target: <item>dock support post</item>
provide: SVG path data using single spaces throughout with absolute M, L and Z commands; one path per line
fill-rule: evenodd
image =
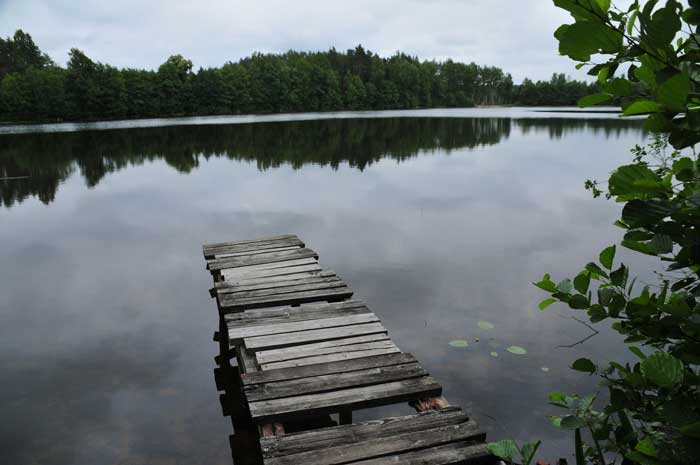
M 339 411 L 339 424 L 341 425 L 345 425 L 352 424 L 352 410 L 350 409 L 346 409 Z

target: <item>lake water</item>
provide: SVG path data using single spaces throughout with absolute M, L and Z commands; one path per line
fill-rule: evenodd
M 611 225 L 620 209 L 613 202 L 592 198 L 582 185 L 587 178 L 605 179 L 611 169 L 630 160 L 629 147 L 647 140 L 638 123 L 608 114 L 538 112 L 518 108 L 200 118 L 109 123 L 0 127 L 0 179 L 0 196 L 0 367 L 0 464 L 231 464 L 230 421 L 222 417 L 212 372 L 218 347 L 210 338 L 217 325 L 216 307 L 206 292 L 212 284 L 201 254 L 202 243 L 295 233 L 320 254 L 322 266 L 336 271 L 383 320 L 400 349 L 413 353 L 444 386 L 446 399 L 467 409 L 487 429 L 490 438 L 543 439 L 543 457 L 570 456 L 571 437 L 550 427 L 547 394 L 553 391 L 594 393 L 597 380 L 567 368 L 574 359 L 585 355 L 601 361 L 626 357 L 617 337 L 600 324 L 600 333 L 583 344 L 563 349 L 591 333 L 564 308 L 536 309 L 544 294 L 529 284 L 549 271 L 556 279 L 574 275 L 604 247 L 620 239 L 620 230 Z M 504 350 L 513 344 L 527 349 L 527 355 L 515 355 Z M 382 410 L 382 414 L 411 412 L 404 406 Z M 450 347 L 451 340 L 469 340 L 468 348 Z M 494 329 L 480 329 L 478 321 L 492 322 Z M 361 412 L 355 419 L 371 418 L 372 412 Z

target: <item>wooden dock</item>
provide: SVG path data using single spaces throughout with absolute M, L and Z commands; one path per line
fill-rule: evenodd
M 361 301 L 353 298 L 353 291 L 334 272 L 322 269 L 318 262 L 318 255 L 294 235 L 204 245 L 203 253 L 215 282 L 210 294 L 217 299 L 221 327 L 215 335 L 221 350 L 215 372 L 225 414 L 232 416 L 235 432 L 231 448 L 248 448 L 245 457 L 257 456 L 257 462 L 268 465 L 345 464 L 381 465 L 398 463 L 416 465 L 498 463 L 487 451 L 484 432 L 459 408 L 450 406 L 442 396 L 442 388 L 412 354 L 402 352 L 390 338 L 379 318 Z M 356 423 L 352 422 L 352 411 L 398 403 L 409 403 L 418 413 L 410 415 Z M 242 424 L 253 425 L 245 446 L 235 440 L 245 429 Z

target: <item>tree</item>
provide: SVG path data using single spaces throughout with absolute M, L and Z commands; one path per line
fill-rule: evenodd
M 171 56 L 158 68 L 157 75 L 157 81 L 159 110 L 159 114 L 163 116 L 180 116 L 188 113 L 191 108 L 192 100 L 192 62 L 178 54 Z
M 36 45 L 28 34 L 18 30 L 12 38 L 0 39 L 0 115 L 2 119 L 30 121 L 168 117 L 190 115 L 354 110 L 372 110 L 442 107 L 468 107 L 484 104 L 507 104 L 519 99 L 523 104 L 570 104 L 584 94 L 589 87 L 568 81 L 536 84 L 536 98 L 519 88 L 514 88 L 511 76 L 499 68 L 453 62 L 423 61 L 400 52 L 388 58 L 380 57 L 360 45 L 343 53 L 333 49 L 323 52 L 303 52 L 291 51 L 281 54 L 253 54 L 236 62 L 229 62 L 218 68 L 200 68 L 195 74 L 191 61 L 179 55 L 172 55 L 155 71 L 126 68 L 122 69 L 94 61 L 77 48 L 70 51 L 66 70 L 55 65 Z
M 612 362 L 603 367 L 584 357 L 573 362 L 572 369 L 599 375 L 610 396 L 599 400 L 602 409 L 595 406 L 596 396 L 583 397 L 552 393 L 550 403 L 569 412 L 554 419 L 561 428 L 573 430 L 577 464 L 606 464 L 613 455 L 625 465 L 676 465 L 696 463 L 700 460 L 700 235 L 700 160 L 693 146 L 700 141 L 700 121 L 698 117 L 700 80 L 700 0 L 690 0 L 687 5 L 671 0 L 662 5 L 656 0 L 634 1 L 627 10 L 618 10 L 607 0 L 554 0 L 555 5 L 570 13 L 575 22 L 561 26 L 555 33 L 561 53 L 579 62 L 579 67 L 590 66 L 589 73 L 598 77 L 602 90 L 579 100 L 582 107 L 608 102 L 619 102 L 625 115 L 645 115 L 645 127 L 657 134 L 655 142 L 647 147 L 634 147 L 632 163 L 615 169 L 608 180 L 606 196 L 624 205 L 617 225 L 626 232 L 620 246 L 658 259 L 657 282 L 636 285 L 628 266 L 616 260 L 616 245 L 608 246 L 574 278 L 556 282 L 547 274 L 534 285 L 552 295 L 540 304 L 541 310 L 558 301 L 578 312 L 585 312 L 592 323 L 609 321 L 639 360 L 635 363 Z M 604 193 L 600 184 L 589 180 L 586 185 L 596 197 Z M 600 56 L 603 61 L 592 62 L 593 56 Z
M 53 64 L 52 60 L 45 54 L 41 52 L 39 48 L 34 42 L 31 36 L 20 29 L 15 32 L 13 38 L 0 39 L 0 80 L 7 74 L 15 72 L 23 72 L 31 67 L 37 68 L 41 68 L 49 66 Z

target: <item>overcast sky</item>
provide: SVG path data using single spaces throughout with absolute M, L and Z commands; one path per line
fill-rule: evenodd
M 40 47 L 59 63 L 65 64 L 70 47 L 77 47 L 96 60 L 122 67 L 157 68 L 169 55 L 179 53 L 192 60 L 196 67 L 219 66 L 227 61 L 234 61 L 253 52 L 282 52 L 288 50 L 325 50 L 333 46 L 341 51 L 359 44 L 385 57 L 399 50 L 424 59 L 447 59 L 497 66 L 512 74 L 517 84 L 525 77 L 547 79 L 555 72 L 564 72 L 578 78 L 586 75 L 575 70 L 571 61 L 558 55 L 556 42 L 552 35 L 558 25 L 572 21 L 566 13 L 554 7 L 550 0 L 321 0 L 119 0 L 0 0 L 0 35 L 9 36 L 19 27 L 31 34 Z

